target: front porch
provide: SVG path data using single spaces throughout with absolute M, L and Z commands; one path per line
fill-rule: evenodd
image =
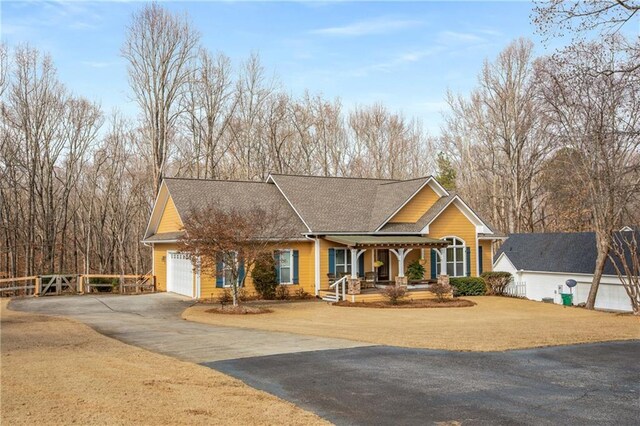
M 328 301 L 348 300 L 353 302 L 362 301 L 379 301 L 384 299 L 383 290 L 388 285 L 402 285 L 410 292 L 406 298 L 416 300 L 436 297 L 426 289 L 431 284 L 436 282 L 435 275 L 442 275 L 446 275 L 446 253 L 447 241 L 415 235 L 382 236 L 362 235 L 328 235 L 323 238 L 336 246 L 329 248 L 329 261 L 327 277 L 324 285 L 318 290 L 318 295 Z M 432 269 L 430 273 L 423 268 L 423 273 L 409 281 L 407 274 L 410 264 L 417 261 L 425 268 L 425 253 L 437 252 L 441 260 L 439 274 Z
M 344 298 L 340 297 L 341 300 L 345 300 L 353 303 L 364 302 L 378 302 L 387 300 L 384 294 L 384 289 L 386 285 L 378 285 L 377 287 L 361 289 L 360 294 L 351 294 L 345 293 Z M 410 285 L 407 286 L 407 295 L 405 299 L 409 301 L 414 300 L 424 300 L 436 298 L 436 295 L 427 289 L 428 285 L 423 284 L 418 286 Z M 319 290 L 319 297 L 325 299 L 328 295 L 331 299 L 335 298 L 336 292 L 333 288 Z M 395 283 L 389 283 L 388 285 L 395 285 Z

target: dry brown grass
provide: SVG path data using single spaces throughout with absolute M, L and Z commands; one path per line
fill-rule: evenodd
M 487 351 L 604 341 L 636 339 L 640 338 L 640 319 L 632 316 L 601 312 L 504 297 L 467 297 L 478 305 L 461 309 L 368 309 L 331 306 L 323 302 L 305 302 L 286 304 L 262 305 L 272 309 L 273 313 L 256 317 L 212 315 L 205 312 L 208 307 L 197 305 L 186 310 L 182 317 L 190 320 L 220 325 L 290 332 L 300 334 L 342 338 L 371 343 L 409 347 L 473 351 Z
M 26 424 L 151 424 L 155 425 L 202 424 L 325 424 L 322 419 L 274 396 L 254 389 L 237 380 L 207 368 L 142 350 L 101 335 L 84 325 L 65 319 L 15 312 L 6 309 L 7 301 L 3 299 L 1 307 L 1 424 L 11 425 Z

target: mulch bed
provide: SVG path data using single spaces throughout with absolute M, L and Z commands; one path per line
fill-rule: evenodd
M 464 299 L 450 299 L 443 301 L 429 299 L 427 300 L 418 300 L 412 301 L 408 300 L 402 301 L 395 305 L 385 301 L 375 302 L 358 302 L 354 303 L 346 301 L 342 301 L 332 304 L 336 306 L 354 307 L 373 308 L 394 308 L 398 309 L 425 308 L 455 308 L 476 306 L 476 303 L 472 301 Z
M 229 305 L 225 305 L 212 308 L 205 311 L 205 312 L 210 313 L 219 314 L 242 315 L 265 314 L 273 311 L 270 309 L 260 307 L 241 305 L 237 306 Z

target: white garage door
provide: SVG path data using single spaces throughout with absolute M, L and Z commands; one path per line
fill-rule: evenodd
M 167 291 L 191 297 L 193 297 L 193 265 L 188 255 L 177 252 L 168 252 L 167 257 Z

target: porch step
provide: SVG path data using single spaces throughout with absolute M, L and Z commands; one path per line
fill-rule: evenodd
M 328 294 L 324 296 L 323 295 L 322 300 L 325 301 L 333 303 L 337 302 L 341 299 L 338 297 L 337 298 L 335 294 L 331 295 L 332 294 Z

